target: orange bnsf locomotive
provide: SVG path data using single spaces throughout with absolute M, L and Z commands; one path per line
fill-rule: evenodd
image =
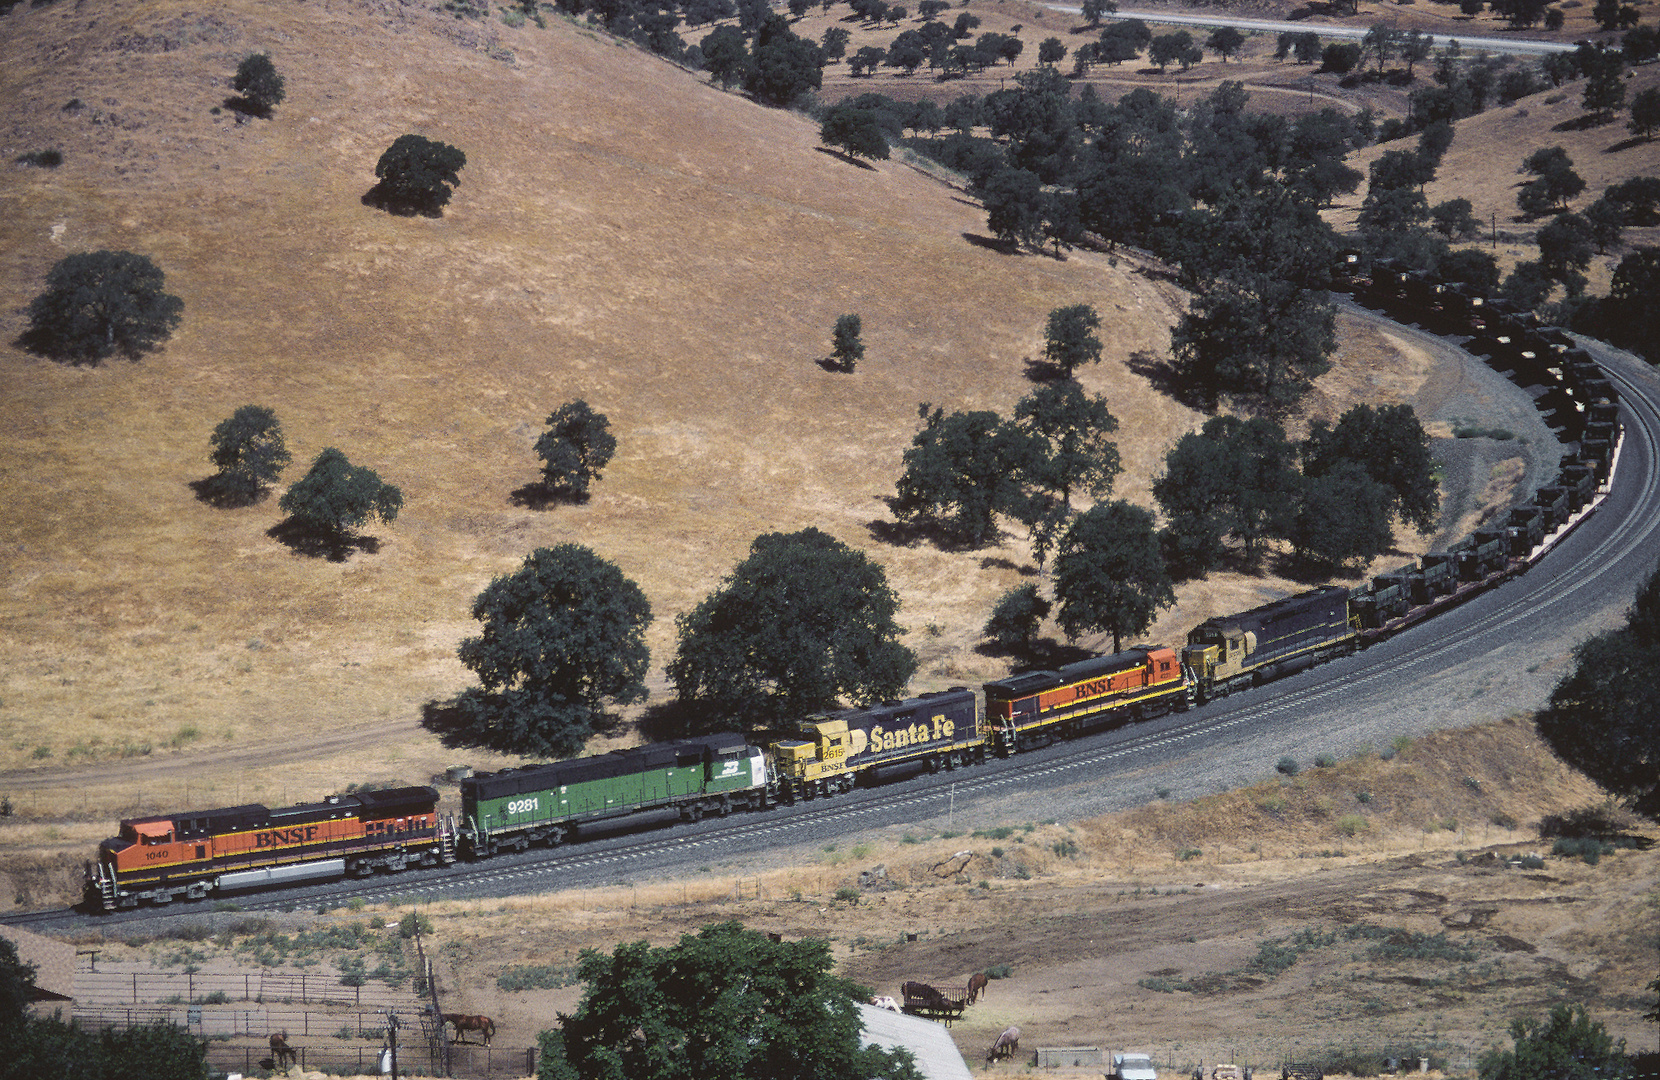
M 1158 715 L 1171 710 L 1185 711 L 1193 701 L 1195 682 L 1174 650 L 1164 646 L 1141 646 L 1064 666 L 1055 671 L 1035 671 L 984 684 L 986 725 L 991 729 L 998 751 L 1004 754 L 1044 745 L 1116 723 Z
M 439 792 L 431 787 L 407 787 L 330 797 L 322 802 L 273 809 L 257 804 L 121 821 L 120 834 L 101 843 L 96 861 L 87 867 L 88 902 L 106 911 L 135 907 L 140 903 L 165 904 L 177 898 L 200 900 L 212 892 L 225 893 L 247 888 L 403 870 L 413 866 L 433 866 L 454 862 L 453 824 L 438 813 Z

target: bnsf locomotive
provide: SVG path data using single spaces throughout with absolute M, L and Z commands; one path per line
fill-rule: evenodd
M 257 804 L 121 821 L 119 835 L 103 841 L 87 873 L 87 897 L 104 910 L 203 898 L 211 893 L 345 876 L 361 876 L 453 862 L 452 829 L 438 812 L 439 793 L 433 787 L 409 787 L 330 797 L 322 802 L 274 809 Z
M 1199 624 L 1181 649 L 1147 645 L 1046 671 L 1034 671 L 983 684 L 984 709 L 966 687 L 801 719 L 791 736 L 759 748 L 735 733 L 681 740 L 565 762 L 509 769 L 462 780 L 460 820 L 441 814 L 435 788 L 411 787 L 330 797 L 320 803 L 273 809 L 256 805 L 125 820 L 87 868 L 87 898 L 103 911 L 257 887 L 441 865 L 570 839 L 585 825 L 649 811 L 676 811 L 686 820 L 834 795 L 864 781 L 901 773 L 957 769 L 1125 722 L 1188 708 L 1347 654 L 1456 604 L 1526 569 L 1606 491 L 1619 450 L 1618 396 L 1600 368 L 1560 330 L 1539 326 L 1512 306 L 1382 260 L 1368 268 L 1353 254 L 1339 265 L 1334 286 L 1415 321 L 1470 337 L 1468 347 L 1523 386 L 1541 389 L 1536 401 L 1551 425 L 1578 450 L 1562 460 L 1558 478 L 1499 523 L 1354 589 L 1328 586 Z

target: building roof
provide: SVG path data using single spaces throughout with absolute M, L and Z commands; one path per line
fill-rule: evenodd
M 945 1027 L 940 1023 L 863 1004 L 858 1004 L 864 1027 L 864 1041 L 866 1045 L 877 1045 L 888 1049 L 902 1047 L 911 1051 L 915 1058 L 917 1068 L 925 1080 L 972 1080 L 972 1074 Z
M 73 945 L 11 926 L 0 924 L 0 934 L 13 944 L 21 961 L 35 966 L 35 1001 L 68 1001 L 74 997 L 74 979 L 76 967 L 76 951 Z

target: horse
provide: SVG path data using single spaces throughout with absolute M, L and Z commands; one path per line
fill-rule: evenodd
M 966 1004 L 974 1004 L 982 993 L 986 992 L 988 985 L 988 976 L 984 973 L 974 973 L 968 981 Z
M 988 1063 L 999 1058 L 1009 1059 L 1017 1052 L 1020 1034 L 1020 1027 L 1011 1025 L 1002 1031 L 987 1052 L 986 1059 Z
M 291 1065 L 297 1064 L 297 1053 L 286 1041 L 286 1029 L 269 1035 L 269 1043 L 274 1069 L 281 1070 L 285 1060 Z
M 870 999 L 870 1004 L 875 1007 L 896 1013 L 901 1011 L 900 1005 L 892 996 L 877 996 Z
M 489 1042 L 495 1033 L 495 1025 L 489 1017 L 478 1015 L 443 1014 L 443 1019 L 455 1028 L 455 1042 L 462 1042 L 462 1032 L 467 1031 L 475 1031 L 481 1034 L 483 1045 L 489 1046 Z

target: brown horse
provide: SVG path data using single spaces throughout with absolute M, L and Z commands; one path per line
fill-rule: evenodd
M 985 973 L 974 973 L 968 981 L 966 1003 L 974 1005 L 980 995 L 987 991 L 988 977 Z
M 458 1043 L 463 1041 L 462 1036 L 463 1032 L 477 1031 L 481 1034 L 483 1045 L 487 1046 L 495 1033 L 495 1025 L 489 1017 L 478 1015 L 452 1014 L 443 1014 L 443 1019 L 454 1027 L 455 1031 L 454 1041 Z
M 286 1029 L 269 1035 L 269 1043 L 273 1065 L 276 1070 L 283 1069 L 285 1060 L 291 1065 L 297 1063 L 297 1052 L 286 1043 Z

